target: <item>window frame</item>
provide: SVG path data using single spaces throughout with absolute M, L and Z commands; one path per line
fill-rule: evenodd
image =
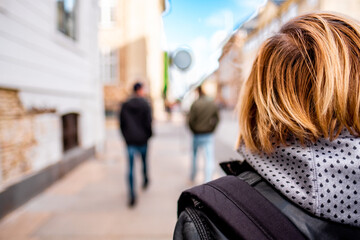
M 79 37 L 79 0 L 57 0 L 55 1 L 56 15 L 56 29 L 60 34 L 73 41 L 78 41 Z M 65 3 L 67 1 L 73 1 L 73 7 L 71 12 L 72 14 L 68 20 L 73 22 L 73 26 L 72 33 L 71 32 L 67 32 L 67 30 L 65 26 L 66 25 L 66 20 L 61 21 L 64 25 L 64 26 L 60 26 L 60 20 L 59 22 L 60 15 L 59 2 L 63 2 L 64 6 L 63 4 L 62 18 L 66 14 L 65 9 Z

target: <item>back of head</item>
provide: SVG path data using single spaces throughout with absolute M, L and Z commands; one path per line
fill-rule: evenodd
M 143 88 L 143 84 L 141 82 L 137 82 L 133 85 L 133 89 L 134 93 L 138 92 L 139 90 Z
M 303 143 L 316 140 L 322 137 L 326 138 L 335 139 L 345 126 L 354 136 L 360 133 L 360 84 L 359 80 L 360 58 L 360 28 L 358 23 L 343 16 L 327 13 L 315 13 L 300 16 L 285 24 L 277 34 L 267 40 L 262 46 L 254 63 L 249 77 L 243 88 L 239 101 L 240 127 L 239 143 L 243 142 L 249 150 L 271 152 L 273 148 L 272 141 L 286 144 L 286 140 L 291 137 L 297 138 Z
M 205 94 L 201 85 L 200 84 L 197 88 L 197 92 L 199 97 L 206 95 Z
M 133 90 L 135 95 L 139 97 L 145 97 L 145 92 L 144 88 L 143 83 L 140 82 L 136 82 L 133 86 Z

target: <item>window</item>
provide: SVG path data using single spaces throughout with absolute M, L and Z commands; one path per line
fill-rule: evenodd
M 63 141 L 63 148 L 64 152 L 75 147 L 79 145 L 78 136 L 78 116 L 80 116 L 76 113 L 68 113 L 70 114 L 63 115 L 62 118 Z
M 77 18 L 76 20 L 77 6 L 77 0 L 57 0 L 57 29 L 64 34 L 69 37 L 75 40 L 76 38 L 76 24 Z
M 101 77 L 102 81 L 106 84 L 115 84 L 118 82 L 119 74 L 119 51 L 117 50 L 103 50 L 100 57 L 101 71 Z
M 115 23 L 117 18 L 116 14 L 117 8 L 117 1 L 115 0 L 101 0 L 100 3 L 100 21 L 101 27 L 113 27 Z

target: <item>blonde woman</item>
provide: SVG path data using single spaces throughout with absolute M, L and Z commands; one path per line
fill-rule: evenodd
M 360 227 L 360 61 L 360 28 L 359 23 L 339 15 L 327 13 L 303 15 L 292 20 L 281 28 L 280 32 L 269 39 L 263 44 L 257 56 L 248 79 L 243 88 L 239 103 L 240 128 L 239 149 L 248 163 L 269 183 L 300 208 L 320 218 L 343 224 Z
M 236 176 L 227 176 L 184 191 L 178 201 L 178 220 L 174 233 L 174 240 L 195 239 L 322 239 L 331 240 L 360 239 L 360 28 L 359 23 L 336 14 L 324 13 L 301 15 L 283 26 L 279 32 L 265 42 L 260 49 L 252 68 L 250 75 L 243 87 L 239 101 L 239 118 L 240 132 L 238 144 L 239 151 L 244 157 L 245 162 L 233 161 L 220 164 L 227 174 Z

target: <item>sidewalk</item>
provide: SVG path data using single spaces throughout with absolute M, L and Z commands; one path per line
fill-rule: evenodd
M 130 210 L 127 206 L 126 171 L 126 157 L 123 143 L 116 128 L 108 128 L 104 155 L 98 160 L 93 159 L 82 164 L 64 178 L 17 210 L 0 221 L 0 240 L 26 240 L 80 240 L 87 239 L 92 240 L 99 239 L 110 240 L 114 239 L 131 240 L 153 240 L 172 239 L 172 234 L 176 221 L 177 200 L 181 191 L 191 186 L 189 181 L 190 167 L 190 151 L 191 135 L 184 125 L 182 118 L 177 118 L 170 122 L 155 122 L 154 127 L 155 136 L 150 143 L 149 169 L 151 182 L 149 188 L 143 192 L 141 188 L 140 160 L 136 162 L 136 180 L 138 195 L 138 201 L 136 207 Z M 237 131 L 235 121 L 225 112 L 216 134 L 216 159 L 222 161 L 236 156 L 233 147 Z M 203 178 L 202 171 L 200 171 L 195 183 L 201 183 Z M 217 167 L 215 177 L 221 176 L 223 172 Z M 203 162 L 203 159 L 199 159 L 200 169 Z

